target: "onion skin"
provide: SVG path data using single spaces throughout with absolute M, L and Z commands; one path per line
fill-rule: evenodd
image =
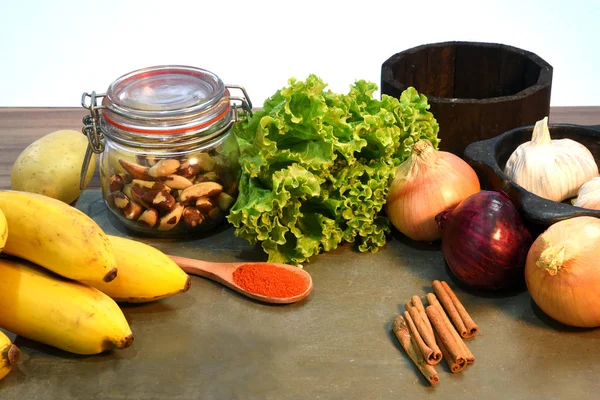
M 459 157 L 449 152 L 435 150 L 432 144 L 424 139 L 415 143 L 410 157 L 399 166 L 391 183 L 384 210 L 389 220 L 397 230 L 411 239 L 417 241 L 432 242 L 441 238 L 442 233 L 435 220 L 435 216 L 446 209 L 454 207 L 467 197 L 480 191 L 480 184 L 477 176 L 472 167 Z
M 519 212 L 507 196 L 502 193 L 491 191 L 481 191 L 462 201 L 456 208 L 442 212 L 435 217 L 442 230 L 442 252 L 450 270 L 459 282 L 471 288 L 486 291 L 499 291 L 525 288 L 524 271 L 527 254 L 532 242 L 531 234 L 525 226 Z
M 530 249 L 526 260 L 525 276 L 527 287 L 534 301 L 543 312 L 554 319 L 569 326 L 587 328 L 600 327 L 600 259 L 596 253 L 600 246 L 600 219 L 584 216 L 561 221 L 552 225 L 535 240 Z

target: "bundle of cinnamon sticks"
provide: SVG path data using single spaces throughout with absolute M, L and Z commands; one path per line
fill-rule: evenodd
M 409 357 L 432 386 L 439 382 L 439 377 L 434 367 L 443 357 L 452 373 L 459 373 L 476 360 L 463 339 L 474 337 L 478 331 L 478 327 L 472 319 L 456 295 L 446 282 L 435 280 L 432 285 L 434 292 L 426 295 L 427 304 L 426 308 L 419 296 L 412 296 L 410 301 L 406 302 L 403 314 L 396 317 L 392 324 L 392 330 Z

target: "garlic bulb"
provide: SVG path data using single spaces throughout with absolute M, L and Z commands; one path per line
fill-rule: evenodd
M 576 196 L 579 189 L 584 183 L 599 175 L 598 167 L 592 154 L 585 146 L 571 139 L 563 139 L 551 140 L 547 122 L 548 118 L 546 117 L 536 123 L 533 132 L 531 141 L 519 145 L 508 160 L 504 172 L 512 180 L 527 190 L 541 197 L 558 202 Z
M 596 177 L 582 185 L 578 193 L 577 198 L 573 201 L 573 205 L 580 207 L 589 209 L 600 210 L 600 177 Z

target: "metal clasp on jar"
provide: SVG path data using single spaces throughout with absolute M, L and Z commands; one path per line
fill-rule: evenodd
M 253 114 L 252 111 L 252 104 L 250 99 L 244 87 L 239 85 L 224 85 L 228 89 L 237 89 L 241 91 L 244 97 L 238 97 L 230 96 L 230 100 L 242 102 L 240 105 L 236 103 L 232 104 L 234 108 L 234 122 L 239 121 L 238 113 L 237 111 L 239 106 L 243 109 L 248 113 L 251 118 Z
M 102 104 L 98 104 L 98 100 L 102 99 L 105 95 L 104 93 L 98 94 L 94 91 L 90 93 L 84 92 L 81 99 L 81 106 L 90 111 L 90 115 L 84 116 L 83 121 L 84 125 L 82 129 L 83 134 L 88 138 L 88 144 L 82 166 L 80 180 L 80 189 L 83 190 L 84 188 L 85 177 L 93 154 L 99 154 L 103 152 L 105 147 L 105 138 L 100 128 L 99 114 L 98 110 L 105 108 Z M 88 105 L 87 101 L 88 97 L 90 100 Z

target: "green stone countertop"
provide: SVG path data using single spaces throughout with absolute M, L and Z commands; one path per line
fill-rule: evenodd
M 387 246 L 376 253 L 356 253 L 349 245 L 316 257 L 304 267 L 313 276 L 314 290 L 305 301 L 291 305 L 266 305 L 246 298 L 216 283 L 203 278 L 193 277 L 190 291 L 157 302 L 140 305 L 124 305 L 123 309 L 135 336 L 134 344 L 126 349 L 93 356 L 77 356 L 18 337 L 15 342 L 21 349 L 21 361 L 13 371 L 0 382 L 0 399 L 279 399 L 487 399 L 574 399 L 595 397 L 600 388 L 600 329 L 590 330 L 568 328 L 549 319 L 535 305 L 527 292 L 504 296 L 475 296 L 456 287 L 448 274 L 438 245 L 414 245 L 398 235 L 390 237 Z M 405 354 L 390 329 L 393 318 L 403 311 L 403 304 L 413 295 L 426 295 L 434 279 L 447 280 L 479 326 L 480 334 L 466 342 L 476 357 L 475 363 L 459 374 L 451 374 L 443 361 L 437 368 L 441 383 L 431 388 Z M 234 236 L 233 227 L 225 226 L 213 235 L 186 241 L 139 239 L 171 254 L 213 261 L 252 261 L 266 259 L 261 250 Z M 128 236 L 127 232 L 109 216 L 98 190 L 87 190 L 76 205 L 97 221 L 107 233 Z

